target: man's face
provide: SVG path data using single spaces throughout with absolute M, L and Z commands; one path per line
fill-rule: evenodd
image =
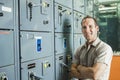
M 83 19 L 82 26 L 82 30 L 84 37 L 88 40 L 86 41 L 90 42 L 94 41 L 97 37 L 97 32 L 99 31 L 99 27 L 97 26 L 92 18 L 88 18 L 84 20 Z

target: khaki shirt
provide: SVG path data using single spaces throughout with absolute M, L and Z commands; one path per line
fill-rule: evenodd
M 103 75 L 101 75 L 100 79 L 97 80 L 108 80 L 109 78 L 110 69 L 111 63 L 112 58 L 113 54 L 112 48 L 107 44 L 102 41 L 98 38 L 92 43 L 92 44 L 87 47 L 87 45 L 85 44 L 80 47 L 76 50 L 76 52 L 74 56 L 73 63 L 79 64 L 87 67 L 91 67 L 95 64 L 98 63 L 102 63 L 107 65 L 107 69 L 105 70 Z M 90 79 L 80 79 L 83 80 L 92 80 Z

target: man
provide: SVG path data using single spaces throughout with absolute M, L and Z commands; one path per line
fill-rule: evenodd
M 88 16 L 87 16 L 84 18 L 83 19 L 81 23 L 82 27 L 82 32 L 87 41 L 86 42 L 85 44 L 77 49 L 75 55 L 74 53 L 74 58 L 72 63 L 70 73 L 71 77 L 76 78 L 80 80 L 108 80 L 109 78 L 109 77 L 111 62 L 113 54 L 112 48 L 110 46 L 99 39 L 98 36 L 99 27 L 98 27 L 96 19 L 92 17 Z

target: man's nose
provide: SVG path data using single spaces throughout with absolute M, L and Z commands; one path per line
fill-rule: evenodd
M 90 32 L 90 28 L 88 27 L 86 27 L 85 32 Z

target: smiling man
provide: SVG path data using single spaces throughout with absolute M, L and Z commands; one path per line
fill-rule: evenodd
M 113 53 L 112 48 L 106 43 L 99 39 L 98 35 L 99 27 L 97 23 L 96 19 L 90 16 L 87 16 L 83 18 L 81 23 L 82 27 L 82 32 L 84 36 L 86 39 L 86 43 L 83 45 L 77 48 L 76 52 L 75 52 L 73 61 L 72 62 L 70 74 L 71 77 L 76 78 L 80 80 L 107 80 L 109 79 L 110 69 Z

